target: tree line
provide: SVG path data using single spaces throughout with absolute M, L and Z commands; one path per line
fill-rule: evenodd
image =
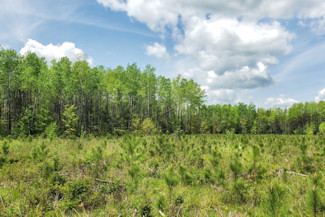
M 279 134 L 283 133 L 290 134 L 317 133 L 321 124 L 325 119 L 325 101 L 295 104 L 288 109 L 275 108 L 271 109 L 256 108 L 253 104 L 248 105 L 241 103 L 234 105 L 205 105 L 205 92 L 194 80 L 183 78 L 179 75 L 173 79 L 155 75 L 155 68 L 148 65 L 142 70 L 135 64 L 130 64 L 125 67 L 119 66 L 114 69 L 106 68 L 102 66 L 92 67 L 83 59 L 73 62 L 66 57 L 53 61 L 49 64 L 33 52 L 23 56 L 17 54 L 16 50 L 0 48 L 0 135 L 5 136 L 9 135 L 20 136 L 48 134 L 75 136 L 82 136 L 90 134 L 99 135 L 105 135 L 109 133 L 118 135 L 129 132 L 142 132 L 151 133 L 155 132 L 170 133 L 181 132 L 189 134 L 198 133 L 252 133 L 261 134 L 270 133 Z

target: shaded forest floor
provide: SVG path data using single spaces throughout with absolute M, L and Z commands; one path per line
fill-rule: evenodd
M 263 135 L 242 135 L 228 134 L 226 135 L 168 135 L 111 137 L 76 139 L 57 139 L 28 138 L 16 140 L 4 139 L 0 140 L 0 216 L 280 216 L 321 216 L 325 214 L 325 190 L 323 174 L 325 170 L 325 136 Z

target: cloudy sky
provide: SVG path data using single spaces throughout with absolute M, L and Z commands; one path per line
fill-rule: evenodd
M 31 51 L 49 60 L 66 56 L 74 61 L 84 55 L 92 66 L 102 65 L 110 68 L 135 62 L 142 68 L 147 64 L 154 66 L 157 74 L 172 78 L 179 74 L 187 78 L 192 78 L 206 90 L 208 103 L 253 103 L 260 107 L 287 107 L 297 102 L 325 100 L 325 0 L 319 0 L 151 0 L 0 0 L 0 45 L 5 48 L 13 48 L 22 54 Z

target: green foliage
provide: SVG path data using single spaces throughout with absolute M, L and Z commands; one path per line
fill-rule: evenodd
M 27 108 L 24 113 L 20 119 L 19 123 L 18 124 L 18 128 L 16 130 L 18 135 L 22 136 L 26 136 L 30 135 L 32 128 L 32 110 L 28 108 Z
M 286 207 L 284 201 L 285 194 L 286 192 L 284 187 L 276 182 L 271 182 L 269 187 L 268 188 L 268 194 L 266 204 L 267 207 L 270 215 L 275 217 L 283 215 L 283 212 L 284 214 L 286 210 L 285 209 Z
M 46 158 L 49 152 L 49 149 L 47 149 L 47 144 L 46 146 L 45 142 L 42 142 L 40 145 L 33 148 L 31 154 L 32 159 L 36 162 L 42 162 L 47 159 Z
M 57 216 L 64 215 L 68 216 L 81 215 L 97 216 L 120 215 L 127 216 L 131 215 L 158 216 L 163 214 L 167 216 L 219 216 L 226 216 L 230 214 L 241 216 L 315 216 L 321 216 L 324 212 L 324 182 L 320 175 L 324 173 L 323 148 L 323 137 L 316 135 L 281 136 L 277 135 L 240 135 L 232 134 L 226 135 L 214 135 L 210 134 L 188 135 L 183 134 L 178 137 L 174 135 L 126 135 L 122 137 L 97 138 L 92 136 L 82 139 L 69 139 L 55 138 L 51 141 L 47 138 L 30 136 L 16 140 L 7 138 L 0 141 L 0 172 L 1 182 L 0 194 L 4 200 L 0 207 L 0 216 Z M 308 164 L 302 159 L 303 155 L 312 158 Z M 317 169 L 317 176 L 313 173 Z M 310 181 L 306 176 L 312 177 Z
M 119 66 L 113 69 L 90 66 L 83 58 L 73 63 L 66 57 L 52 61 L 51 66 L 33 52 L 21 57 L 13 50 L 0 48 L 0 135 L 8 137 L 0 141 L 0 216 L 128 216 L 132 215 L 151 216 L 167 215 L 172 216 L 289 216 L 319 216 L 324 214 L 324 182 L 320 175 L 324 172 L 325 139 L 325 101 L 298 103 L 287 109 L 274 108 L 266 109 L 240 103 L 236 105 L 204 105 L 205 93 L 192 79 L 186 79 L 179 76 L 173 79 L 155 75 L 155 69 L 149 65 L 142 70 L 134 63 L 124 67 Z M 253 135 L 249 134 L 308 134 L 304 135 Z M 57 138 L 58 134 L 75 140 Z M 313 176 L 309 186 L 306 176 Z M 38 136 L 46 135 L 50 140 Z M 109 135 L 102 139 L 98 135 Z M 17 136 L 19 140 L 11 140 Z
M 201 122 L 201 125 L 200 129 L 201 133 L 209 133 L 210 129 L 209 131 L 209 125 L 207 121 L 205 120 Z
M 231 163 L 229 164 L 230 168 L 234 175 L 234 178 L 236 181 L 239 175 L 242 170 L 242 165 L 240 161 L 241 153 L 237 152 L 239 151 L 237 149 L 235 154 L 236 155 L 234 155 Z
M 229 198 L 231 202 L 238 203 L 245 203 L 247 199 L 248 195 L 248 184 L 241 178 L 239 178 L 232 183 L 231 188 L 229 194 L 230 192 Z
M 50 124 L 45 128 L 45 135 L 52 140 L 56 138 L 58 133 L 58 128 L 56 122 L 54 122 Z
M 131 192 L 135 191 L 138 187 L 141 176 L 141 169 L 138 164 L 134 163 L 127 169 L 127 171 L 131 178 L 131 182 L 129 186 L 129 188 Z
M 325 122 L 324 122 L 320 124 L 319 127 L 319 134 L 324 135 L 325 135 Z
M 1 147 L 2 151 L 1 155 L 0 156 L 0 168 L 1 170 L 2 166 L 9 162 L 8 157 L 10 147 L 7 141 L 4 141 Z
M 325 117 L 325 101 L 316 102 L 296 103 L 287 109 L 273 108 L 269 109 L 257 108 L 252 104 L 239 103 L 235 105 L 205 105 L 206 92 L 192 79 L 185 79 L 179 75 L 172 79 L 155 75 L 155 68 L 148 64 L 142 71 L 135 62 L 124 67 L 118 66 L 112 69 L 101 66 L 91 67 L 85 59 L 81 58 L 73 63 L 66 57 L 53 61 L 49 64 L 33 52 L 20 57 L 15 50 L 0 48 L 0 101 L 3 108 L 0 111 L 0 134 L 5 136 L 10 135 L 23 137 L 30 135 L 46 135 L 44 131 L 52 122 L 56 122 L 60 135 L 71 137 L 79 136 L 83 138 L 91 134 L 96 136 L 110 133 L 121 137 L 131 131 L 137 134 L 152 134 L 158 132 L 169 134 L 181 132 L 187 134 L 207 133 L 260 134 L 306 134 L 311 135 L 318 132 L 322 134 Z
M 306 134 L 309 135 L 314 135 L 316 130 L 316 128 L 314 124 L 311 123 L 307 125 L 306 128 Z
M 312 176 L 312 184 L 313 182 L 312 188 L 308 191 L 307 200 L 307 204 L 309 208 L 309 213 L 313 215 L 314 216 L 319 216 L 317 215 L 325 211 L 324 190 L 324 185 L 322 182 L 322 174 L 320 173 L 314 173 L 314 176 Z
M 104 157 L 103 155 L 103 151 L 101 147 L 96 147 L 98 148 L 92 148 L 87 154 L 85 160 L 89 167 L 92 175 L 95 177 L 98 177 L 101 169 L 103 170 L 103 166 L 102 161 Z
M 60 204 L 60 208 L 63 210 L 70 210 L 76 207 L 82 203 L 83 202 L 85 202 L 89 200 L 90 192 L 90 185 L 89 180 L 81 180 L 77 180 L 68 182 L 61 190 L 64 196 L 62 201 Z
M 34 128 L 35 128 L 34 131 L 36 134 L 40 134 L 44 132 L 51 123 L 52 118 L 48 109 L 40 107 L 37 111 L 35 119 Z
M 75 112 L 76 110 L 75 104 L 70 106 L 66 106 L 65 110 L 63 114 L 63 121 L 62 119 L 64 126 L 64 135 L 68 137 L 73 137 L 77 135 L 77 131 L 78 121 L 79 119 Z
M 167 171 L 167 172 L 164 177 L 166 185 L 171 189 L 177 185 L 179 183 L 178 176 L 173 168 L 174 167 L 170 167 Z
M 150 118 L 147 118 L 142 122 L 141 127 L 142 131 L 146 133 L 147 134 L 151 134 L 155 132 L 155 126 L 153 122 Z
M 173 215 L 173 211 L 174 211 L 172 202 L 173 192 L 173 188 L 179 183 L 179 179 L 178 175 L 175 171 L 173 167 L 169 167 L 167 170 L 166 175 L 165 173 L 164 178 L 165 182 L 169 189 L 169 214 L 172 215 Z
M 2 151 L 3 155 L 7 156 L 9 153 L 10 146 L 9 145 L 7 141 L 4 141 L 2 145 Z
M 141 129 L 141 122 L 139 118 L 134 118 L 132 122 L 133 131 L 134 133 L 138 133 Z

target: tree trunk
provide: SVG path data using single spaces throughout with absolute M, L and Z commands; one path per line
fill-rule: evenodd
M 131 124 L 133 113 L 132 107 L 133 105 L 133 100 L 132 96 L 130 96 L 129 101 L 129 115 L 128 126 L 128 130 L 132 129 L 131 128 Z
M 38 93 L 35 93 L 33 107 L 32 116 L 32 120 L 31 125 L 29 129 L 29 134 L 31 134 L 31 129 L 33 129 L 35 120 L 36 111 L 36 107 L 38 95 Z

